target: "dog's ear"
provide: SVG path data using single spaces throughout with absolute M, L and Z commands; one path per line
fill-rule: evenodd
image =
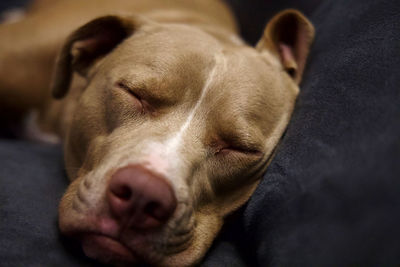
M 276 56 L 278 56 L 283 67 L 296 83 L 300 83 L 311 44 L 314 38 L 314 28 L 310 21 L 301 13 L 295 10 L 284 10 L 273 17 L 267 25 L 263 36 L 257 45 L 257 48 L 261 53 L 266 50 L 270 51 Z
M 143 23 L 143 18 L 114 16 L 105 16 L 93 20 L 79 28 L 68 37 L 61 50 L 57 59 L 51 87 L 52 93 L 55 98 L 62 98 L 67 92 L 70 86 L 72 76 L 74 71 L 84 76 L 97 59 L 108 53 L 140 27 Z

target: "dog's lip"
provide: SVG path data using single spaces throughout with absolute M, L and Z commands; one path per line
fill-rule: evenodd
M 194 227 L 190 227 L 180 232 L 176 232 L 171 237 L 172 239 L 167 242 L 163 239 L 148 239 L 146 234 L 141 231 L 137 232 L 123 227 L 113 218 L 109 216 L 87 216 L 78 223 L 76 221 L 68 227 L 63 227 L 63 234 L 68 236 L 81 244 L 81 248 L 87 257 L 96 259 L 104 263 L 119 263 L 122 265 L 141 262 L 146 262 L 153 259 L 148 256 L 157 253 L 161 257 L 165 257 L 170 255 L 177 254 L 191 246 L 194 238 Z M 135 234 L 129 240 L 122 238 L 126 233 Z
M 121 262 L 132 263 L 137 262 L 137 258 L 132 250 L 118 240 L 106 235 L 94 233 L 88 233 L 81 236 L 81 242 L 82 248 L 84 252 L 88 257 L 98 259 L 105 259 L 105 261 L 116 261 Z

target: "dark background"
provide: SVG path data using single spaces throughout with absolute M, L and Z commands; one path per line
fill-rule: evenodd
M 285 8 L 296 8 L 302 10 L 307 15 L 311 14 L 312 11 L 318 7 L 322 0 L 310 0 L 306 1 L 290 0 L 283 1 L 275 0 L 226 0 L 226 2 L 230 4 L 236 15 L 241 27 L 244 38 L 253 44 L 259 39 L 264 28 L 269 18 L 279 11 Z M 2 0 L 0 3 L 0 11 L 12 8 L 22 7 L 31 2 L 28 0 Z

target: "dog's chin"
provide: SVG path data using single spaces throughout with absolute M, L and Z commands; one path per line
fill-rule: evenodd
M 81 241 L 83 252 L 90 258 L 95 259 L 103 263 L 107 264 L 111 264 L 117 266 L 125 266 L 132 265 L 137 263 L 137 259 L 132 251 L 126 246 L 117 240 L 111 238 L 103 235 L 93 234 L 87 234 L 82 237 Z
M 121 230 L 111 219 L 107 220 L 103 217 L 103 221 L 97 217 L 85 217 L 85 221 L 81 218 L 70 216 L 71 214 L 62 213 L 60 217 L 60 231 L 72 241 L 79 242 L 84 253 L 90 258 L 112 266 L 135 266 L 145 264 L 160 266 L 188 266 L 196 264 L 200 261 L 206 251 L 210 246 L 222 225 L 222 220 L 217 217 L 212 217 L 199 214 L 195 223 L 189 228 L 177 228 L 172 232 L 141 233 L 133 232 L 129 229 Z

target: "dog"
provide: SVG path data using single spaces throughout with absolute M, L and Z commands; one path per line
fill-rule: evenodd
M 21 21 L 0 25 L 0 98 L 2 109 L 21 114 L 36 110 L 34 135 L 47 140 L 54 135 L 64 143 L 66 172 L 71 182 L 59 205 L 59 226 L 62 234 L 78 240 L 87 256 L 112 265 L 132 265 L 142 263 L 158 266 L 190 266 L 199 263 L 222 227 L 225 218 L 248 200 L 258 184 L 291 117 L 299 90 L 299 86 L 314 33 L 313 25 L 297 10 L 284 10 L 270 20 L 257 46 L 253 48 L 239 38 L 235 21 L 228 7 L 219 0 L 112 0 L 40 0 L 33 3 Z

